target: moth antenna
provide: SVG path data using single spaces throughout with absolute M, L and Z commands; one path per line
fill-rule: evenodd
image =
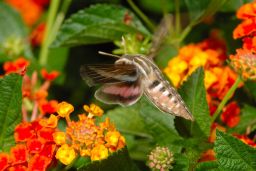
M 114 57 L 119 58 L 121 58 L 121 56 L 116 55 L 109 53 L 101 51 L 98 51 L 98 53 L 102 55 Z

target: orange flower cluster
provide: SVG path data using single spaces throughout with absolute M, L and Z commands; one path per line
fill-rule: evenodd
M 16 126 L 14 134 L 16 145 L 11 148 L 10 154 L 4 153 L 0 153 L 0 171 L 14 170 L 25 171 L 44 171 L 52 165 L 54 164 L 55 158 L 65 165 L 72 163 L 79 153 L 81 157 L 90 157 L 92 161 L 105 159 L 112 153 L 124 147 L 125 145 L 125 138 L 116 130 L 114 125 L 110 123 L 109 118 L 97 125 L 95 122 L 95 116 L 100 116 L 104 113 L 102 109 L 94 104 L 84 107 L 88 114 L 79 114 L 79 121 L 71 121 L 69 116 L 74 111 L 74 107 L 70 104 L 66 102 L 60 102 L 57 107 L 57 115 L 51 114 L 49 118 L 44 118 L 31 122 L 23 122 Z M 61 118 L 65 118 L 68 125 L 65 132 L 57 131 L 58 120 Z
M 42 126 L 39 122 L 41 121 L 35 121 L 30 123 L 28 122 L 23 122 L 16 126 L 14 135 L 16 143 L 16 145 L 10 149 L 10 154 L 4 153 L 0 153 L 0 170 L 3 171 L 7 170 L 14 171 L 18 170 L 21 171 L 35 171 L 33 170 L 44 171 L 53 162 L 56 146 L 55 142 L 53 140 L 53 135 L 56 126 L 52 128 L 48 126 Z
M 53 81 L 58 77 L 59 73 L 58 71 L 47 72 L 45 68 L 41 70 L 41 74 L 44 81 L 41 85 L 39 84 L 38 83 L 37 73 L 38 72 L 34 71 L 31 76 L 27 75 L 25 72 L 30 63 L 29 61 L 22 57 L 21 57 L 12 62 L 9 61 L 4 63 L 3 68 L 5 72 L 5 74 L 14 73 L 19 73 L 23 75 L 23 83 L 22 87 L 23 99 L 23 105 L 22 109 L 23 117 L 23 121 L 28 121 L 28 114 L 27 110 L 32 110 L 31 118 L 30 120 L 32 121 L 37 119 L 43 117 L 44 114 L 50 114 L 56 112 L 58 102 L 56 100 L 52 100 L 48 101 L 47 98 L 48 94 L 48 90 L 50 86 L 52 81 Z M 31 109 L 31 106 L 33 106 L 33 109 Z M 40 113 L 37 113 L 39 109 Z
M 115 129 L 114 125 L 110 123 L 109 118 L 106 119 L 105 122 L 100 123 L 100 125 L 96 125 L 95 120 L 95 116 L 100 116 L 103 114 L 103 110 L 99 107 L 94 104 L 90 105 L 90 107 L 86 105 L 84 107 L 85 111 L 89 113 L 87 115 L 83 113 L 79 115 L 79 121 L 71 121 L 69 117 L 70 114 L 74 109 L 72 105 L 65 102 L 61 102 L 58 106 L 57 112 L 60 117 L 65 117 L 68 125 L 66 132 L 56 132 L 54 135 L 54 140 L 56 144 L 60 146 L 56 154 L 56 158 L 66 165 L 72 162 L 77 155 L 77 153 L 84 157 L 90 157 L 92 161 L 97 160 L 101 160 L 106 158 L 112 153 L 124 147 L 125 145 L 125 140 L 123 136 Z
M 43 12 L 44 8 L 49 2 L 49 0 L 5 0 L 6 4 L 7 3 L 17 10 L 21 15 L 23 19 L 28 26 L 31 26 L 36 23 L 41 16 Z
M 234 29 L 233 34 L 234 39 L 242 38 L 243 44 L 243 45 L 242 49 L 237 49 L 236 54 L 237 55 L 232 55 L 230 56 L 231 62 L 232 65 L 237 72 L 241 74 L 244 79 L 256 79 L 256 54 L 255 56 L 256 50 L 256 1 L 249 3 L 242 6 L 241 6 L 237 12 L 237 18 L 243 20 L 238 26 Z
M 179 51 L 178 55 L 170 60 L 167 67 L 164 70 L 164 72 L 170 79 L 176 87 L 180 86 L 188 77 L 188 76 L 200 66 L 204 68 L 205 72 L 205 77 L 204 82 L 207 92 L 207 99 L 209 106 L 211 115 L 213 114 L 217 107 L 220 102 L 234 83 L 237 77 L 237 74 L 231 70 L 231 68 L 224 64 L 226 59 L 227 59 L 225 42 L 219 37 L 216 31 L 214 31 L 209 38 L 199 43 L 195 44 L 190 44 L 181 48 Z M 228 124 L 233 126 L 237 124 L 234 123 L 232 124 Z M 223 122 L 226 123 L 226 120 Z

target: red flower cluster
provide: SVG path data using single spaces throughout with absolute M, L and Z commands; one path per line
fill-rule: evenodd
M 40 46 L 43 41 L 44 37 L 45 27 L 46 29 L 46 25 L 43 21 L 43 23 L 41 23 L 34 29 L 30 35 L 30 40 L 33 46 Z
M 240 109 L 236 102 L 233 101 L 223 108 L 223 113 L 221 115 L 221 119 L 223 123 L 224 123 L 231 128 L 236 126 L 239 123 L 240 119 Z
M 53 139 L 53 133 L 55 132 L 55 128 L 51 128 L 49 127 L 40 125 L 38 120 L 31 123 L 23 122 L 16 126 L 14 135 L 16 143 L 16 145 L 11 148 L 10 155 L 4 153 L 0 153 L 0 170 L 2 171 L 6 170 L 33 171 L 35 170 L 39 171 L 43 171 L 53 162 L 55 151 L 56 145 Z
M 24 73 L 26 69 L 30 63 L 29 61 L 22 57 L 21 57 L 16 60 L 12 62 L 9 61 L 4 63 L 3 68 L 3 69 L 5 72 L 5 74 L 14 73 L 18 73 L 24 75 Z

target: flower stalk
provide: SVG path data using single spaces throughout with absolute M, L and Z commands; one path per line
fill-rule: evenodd
M 155 26 L 143 12 L 138 8 L 132 0 L 127 0 L 127 1 L 131 7 L 138 15 L 145 23 L 151 31 L 154 31 L 156 27 Z
M 223 108 L 231 97 L 232 97 L 233 94 L 238 87 L 239 85 L 242 81 L 242 80 L 241 76 L 238 76 L 235 82 L 226 94 L 223 99 L 214 113 L 212 117 L 211 122 L 212 123 L 217 119 L 220 114 L 220 112 L 221 112 Z

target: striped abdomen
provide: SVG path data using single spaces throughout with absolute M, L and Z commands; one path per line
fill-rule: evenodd
M 153 70 L 151 74 L 149 74 L 149 76 L 147 80 L 145 80 L 144 91 L 144 92 L 147 96 L 155 105 L 157 107 L 161 110 L 168 113 L 174 114 L 174 115 L 183 117 L 186 119 L 193 120 L 193 116 L 192 116 L 181 97 L 176 91 L 173 87 L 171 87 L 169 83 L 165 80 L 162 77 L 158 70 Z

